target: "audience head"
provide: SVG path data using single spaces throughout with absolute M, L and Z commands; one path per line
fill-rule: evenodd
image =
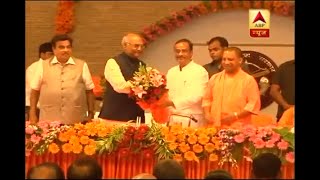
M 49 42 L 48 42 L 41 44 L 39 47 L 39 58 L 43 59 L 44 60 L 48 59 L 53 56 L 52 44 Z
M 156 177 L 151 174 L 147 173 L 141 173 L 137 175 L 132 178 L 133 179 L 158 179 Z
M 193 44 L 190 40 L 186 39 L 179 39 L 174 45 L 174 49 L 175 57 L 179 64 L 181 68 L 185 66 L 192 60 L 193 52 Z
M 72 164 L 68 167 L 67 174 L 67 179 L 102 179 L 102 169 L 98 162 L 94 158 L 87 156 L 82 156 L 72 162 Z
M 213 61 L 220 61 L 222 59 L 223 49 L 229 46 L 229 44 L 227 40 L 223 37 L 221 37 L 217 36 L 219 37 L 214 37 L 212 38 L 207 42 L 209 54 Z
M 125 53 L 129 56 L 137 59 L 142 53 L 145 47 L 145 41 L 143 37 L 139 34 L 135 33 L 127 33 L 122 39 L 122 40 L 121 44 Z
M 280 177 L 281 173 L 281 161 L 278 156 L 275 155 L 271 153 L 262 153 L 255 158 L 253 159 L 252 168 L 252 174 L 253 178 L 266 178 L 275 179 Z
M 64 173 L 60 166 L 55 163 L 50 162 L 46 162 L 37 165 L 29 169 L 27 173 L 27 179 L 65 179 Z
M 70 37 L 66 34 L 57 34 L 59 35 L 55 35 L 52 39 L 51 42 L 53 49 L 54 54 L 57 58 L 57 60 L 61 63 L 65 63 L 68 61 L 72 54 L 72 45 L 73 41 L 71 37 Z
M 217 169 L 219 170 L 213 170 L 207 173 L 207 175 L 205 177 L 206 180 L 211 180 L 226 179 L 233 179 L 232 175 L 227 171 L 222 169 Z
M 172 159 L 164 159 L 166 160 L 162 160 L 158 161 L 153 170 L 153 175 L 158 179 L 185 179 L 185 173 L 183 167 L 176 161 Z
M 224 69 L 225 69 L 226 73 L 233 74 L 237 72 L 238 72 L 239 69 L 241 69 L 241 65 L 243 60 L 242 55 L 242 50 L 237 47 L 228 47 L 223 50 L 223 55 L 221 64 Z

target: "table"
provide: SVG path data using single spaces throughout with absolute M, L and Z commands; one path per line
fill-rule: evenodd
M 127 157 L 122 157 L 117 153 L 110 154 L 94 155 L 93 157 L 97 159 L 101 166 L 103 171 L 103 178 L 124 178 L 129 179 L 136 175 L 140 173 L 152 173 L 154 165 L 158 160 L 155 158 L 146 159 L 142 156 L 138 155 L 130 155 Z M 55 154 L 47 153 L 40 156 L 33 154 L 25 158 L 26 165 L 25 170 L 26 172 L 31 167 L 40 163 L 49 161 L 58 163 L 66 173 L 67 168 L 71 163 L 78 155 L 70 153 L 67 154 L 60 151 L 59 153 Z M 206 159 L 199 162 L 183 162 L 182 164 L 185 170 L 186 178 L 199 179 L 203 178 L 208 171 L 219 168 L 219 167 L 217 162 L 210 162 Z M 232 174 L 234 178 L 241 179 L 249 178 L 251 169 L 251 163 L 243 159 L 238 165 L 237 169 L 232 168 L 230 164 L 225 164 L 222 168 L 228 170 Z M 287 179 L 294 179 L 294 164 L 287 164 L 282 166 L 282 178 Z

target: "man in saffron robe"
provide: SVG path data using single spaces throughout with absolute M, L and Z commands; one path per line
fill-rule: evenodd
M 224 127 L 232 126 L 233 127 L 251 123 L 251 115 L 259 112 L 261 104 L 260 99 L 260 94 L 257 82 L 255 80 L 252 76 L 245 72 L 241 69 L 242 57 L 242 53 L 240 49 L 236 47 L 229 47 L 224 49 L 222 63 L 224 70 L 212 76 L 209 81 L 203 100 L 202 105 L 204 109 L 205 117 L 209 126 Z

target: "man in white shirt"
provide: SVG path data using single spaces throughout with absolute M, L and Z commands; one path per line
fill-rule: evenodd
M 131 98 L 127 95 L 130 93 L 131 85 L 132 84 L 128 81 L 132 79 L 134 72 L 138 71 L 139 65 L 140 63 L 144 65 L 146 64 L 139 59 L 139 58 L 143 51 L 145 46 L 144 44 L 145 42 L 143 38 L 139 34 L 133 33 L 129 33 L 123 37 L 121 44 L 122 44 L 123 52 L 116 56 L 107 60 L 104 73 L 106 80 L 106 86 L 103 100 L 103 104 L 100 113 L 98 117 L 107 120 L 112 120 L 125 122 L 131 120 L 135 120 L 139 117 L 141 117 L 141 123 L 145 123 L 145 119 L 144 110 Z
M 37 68 L 38 64 L 42 64 L 42 61 L 50 58 L 53 56 L 53 52 L 51 43 L 49 42 L 48 42 L 41 44 L 39 47 L 39 58 L 41 58 L 37 61 L 32 63 L 26 70 L 26 81 L 25 88 L 26 86 L 25 95 L 25 119 L 26 121 L 29 120 L 30 99 L 30 95 L 31 91 L 30 84 L 32 78 Z M 39 107 L 39 103 L 37 106 L 37 115 L 38 119 L 39 117 L 40 110 L 38 109 Z
M 94 116 L 94 100 L 93 90 L 94 86 L 88 66 L 85 61 L 79 59 L 72 56 L 72 44 L 73 40 L 67 35 L 55 35 L 51 42 L 53 49 L 54 57 L 42 62 L 42 65 L 38 66 L 30 85 L 31 89 L 30 106 L 30 119 L 31 123 L 36 123 L 39 121 L 59 121 L 64 124 L 72 124 L 84 121 L 88 119 L 92 119 Z M 39 100 L 40 104 L 40 118 L 38 119 L 36 115 L 36 107 Z
M 193 52 L 193 45 L 191 41 L 187 39 L 181 39 L 176 42 L 174 46 L 174 51 L 177 62 L 178 61 L 179 65 L 173 67 L 168 71 L 167 76 L 167 87 L 169 90 L 169 100 L 163 103 L 161 106 L 171 106 L 172 114 L 170 118 L 170 123 L 181 123 L 184 127 L 188 126 L 195 127 L 201 127 L 205 125 L 204 120 L 203 109 L 201 105 L 203 95 L 209 79 L 206 69 L 192 60 Z M 189 117 L 195 117 L 193 118 L 199 122 L 196 122 Z M 180 117 L 185 116 L 187 117 Z

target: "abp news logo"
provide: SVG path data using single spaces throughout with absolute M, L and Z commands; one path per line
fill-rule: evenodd
M 254 38 L 261 38 L 270 37 L 270 11 L 266 9 L 250 9 L 249 12 L 249 24 L 250 36 Z

